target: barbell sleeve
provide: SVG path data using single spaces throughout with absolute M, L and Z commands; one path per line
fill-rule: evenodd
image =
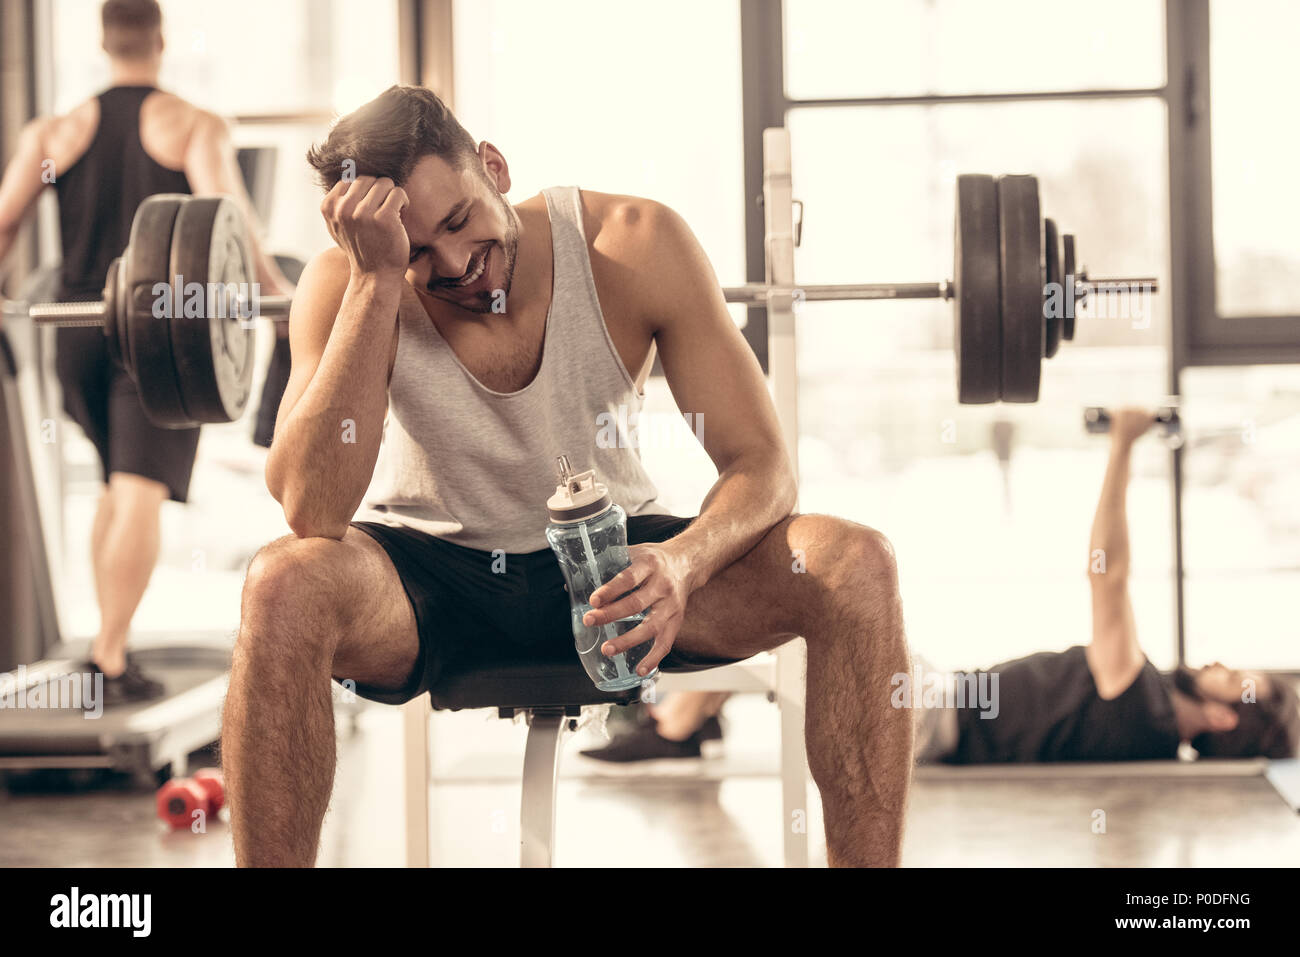
M 104 326 L 108 306 L 103 300 L 87 302 L 57 302 L 35 303 L 28 306 L 27 313 L 36 324 L 66 327 Z
M 1075 278 L 1080 286 L 1085 286 L 1091 291 L 1104 293 L 1113 291 L 1121 292 L 1153 293 L 1158 291 L 1158 283 L 1155 277 L 1133 278 L 1093 278 L 1084 273 Z
M 88 302 L 56 302 L 34 303 L 27 306 L 25 311 L 35 324 L 62 327 L 85 327 L 104 326 L 107 310 L 107 302 L 100 300 Z M 290 296 L 275 295 L 258 298 L 254 315 L 276 320 L 287 319 L 292 301 Z

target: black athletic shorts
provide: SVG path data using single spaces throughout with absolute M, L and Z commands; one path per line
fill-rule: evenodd
M 494 554 L 457 545 L 415 530 L 371 522 L 351 523 L 375 539 L 385 550 L 395 566 L 415 614 L 419 638 L 419 658 L 407 682 L 397 690 L 358 685 L 354 690 L 364 698 L 388 704 L 401 704 L 435 687 L 444 670 L 497 660 L 578 661 L 570 624 L 570 606 L 559 564 L 549 548 L 537 552 L 505 555 L 505 572 L 493 572 Z M 665 541 L 684 530 L 693 519 L 662 515 L 629 516 L 628 544 Z M 660 664 L 662 672 L 696 671 L 728 664 L 740 659 L 692 656 L 674 647 Z
M 134 382 L 109 355 L 102 330 L 92 327 L 76 327 L 57 329 L 56 369 L 62 390 L 64 411 L 80 426 L 97 450 L 106 482 L 113 471 L 143 476 L 166 485 L 172 501 L 186 502 L 201 429 L 166 429 L 153 425 L 144 414 Z

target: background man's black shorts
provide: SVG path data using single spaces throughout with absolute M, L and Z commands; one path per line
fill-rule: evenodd
M 570 625 L 570 606 L 560 567 L 549 548 L 532 553 L 504 555 L 505 572 L 494 572 L 493 553 L 459 546 L 412 529 L 371 522 L 353 522 L 353 526 L 373 537 L 385 550 L 396 569 L 413 608 L 419 636 L 419 659 L 408 681 L 398 689 L 357 685 L 356 694 L 386 704 L 401 704 L 435 686 L 444 670 L 481 661 L 505 660 L 578 661 Z M 629 516 L 628 544 L 665 541 L 684 530 L 693 519 L 661 515 Z M 728 664 L 737 659 L 693 657 L 674 648 L 660 664 L 661 671 L 694 671 Z
M 201 429 L 166 429 L 153 425 L 144 414 L 135 384 L 108 353 L 103 331 L 95 327 L 57 329 L 56 368 L 62 390 L 64 411 L 82 428 L 98 452 L 105 482 L 113 471 L 142 476 L 167 485 L 171 501 L 186 502 Z

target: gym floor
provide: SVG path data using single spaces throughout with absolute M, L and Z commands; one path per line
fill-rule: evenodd
M 1292 866 L 1300 856 L 1300 821 L 1262 776 L 1155 777 L 1115 767 L 1112 777 L 1002 768 L 997 776 L 954 769 L 921 770 L 913 787 L 904 854 L 904 866 L 1252 866 Z M 577 754 L 602 739 L 589 727 L 567 738 L 558 795 L 556 865 L 601 867 L 616 862 L 646 866 L 776 867 L 782 863 L 776 709 L 759 696 L 736 697 L 727 706 L 726 742 L 706 746 L 705 758 L 696 762 L 657 762 L 623 772 Z M 233 854 L 225 821 L 212 824 L 206 833 L 170 832 L 156 819 L 149 791 L 98 789 L 66 794 L 0 792 L 0 866 L 234 866 Z M 432 859 L 437 866 L 510 867 L 517 865 L 519 781 L 526 728 L 487 712 L 440 713 L 432 718 Z M 322 838 L 319 866 L 397 866 L 403 861 L 399 711 L 372 705 L 359 713 L 356 730 L 340 720 L 338 774 Z M 816 789 L 809 783 L 810 864 L 826 864 Z M 1097 808 L 1105 811 L 1106 832 L 1094 831 Z

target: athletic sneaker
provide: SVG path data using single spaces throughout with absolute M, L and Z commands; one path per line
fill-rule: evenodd
M 722 740 L 721 724 L 716 717 L 709 717 L 696 732 L 682 741 L 674 741 L 661 736 L 657 731 L 656 722 L 647 716 L 635 729 L 618 735 L 606 747 L 580 751 L 582 755 L 606 762 L 628 763 L 649 760 L 680 758 L 697 758 L 701 756 L 701 742 L 708 740 Z
M 164 686 L 159 682 L 146 676 L 128 653 L 125 668 L 119 676 L 110 678 L 92 661 L 87 662 L 84 667 L 93 675 L 103 675 L 103 698 L 102 703 L 105 708 L 153 700 L 164 696 Z

